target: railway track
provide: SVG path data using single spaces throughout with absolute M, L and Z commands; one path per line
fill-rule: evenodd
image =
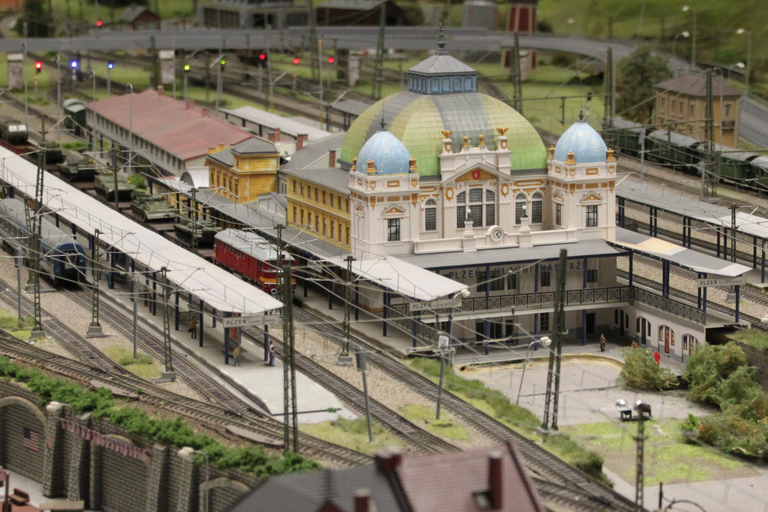
M 117 372 L 107 370 L 104 363 L 92 364 L 95 358 L 107 358 L 103 354 L 84 360 L 67 359 L 20 341 L 0 330 L 0 352 L 22 361 L 38 366 L 84 383 L 94 380 L 104 381 L 115 387 L 134 393 L 140 389 L 142 393 L 137 397 L 140 401 L 223 430 L 229 426 L 235 426 L 263 437 L 272 444 L 279 444 L 283 438 L 283 424 L 256 412 L 247 416 L 215 403 L 204 402 L 174 393 L 132 374 L 121 367 Z M 299 436 L 300 452 L 305 456 L 346 466 L 351 466 L 371 463 L 371 457 L 300 432 Z M 47 334 L 72 351 L 82 355 L 86 353 L 82 345 L 91 346 L 76 333 L 45 312 Z M 15 306 L 15 300 L 5 291 L 8 287 L 3 284 L 0 290 L 0 300 Z M 23 309 L 29 313 L 32 306 L 29 300 L 24 300 Z M 67 339 L 63 341 L 60 332 L 64 332 Z M 80 338 L 74 344 L 72 338 Z
M 400 415 L 377 400 L 370 399 L 370 409 L 372 417 L 394 434 L 406 440 L 422 451 L 428 453 L 439 453 L 459 450 L 456 446 L 425 430 Z M 309 358 L 297 352 L 296 357 L 296 363 L 297 369 L 333 393 L 350 408 L 359 414 L 365 414 L 365 398 L 364 393 L 353 385 Z M 255 327 L 243 328 L 243 337 L 258 345 L 264 336 L 264 331 Z M 270 334 L 270 338 L 276 343 L 276 351 L 282 359 L 283 353 L 282 341 Z
M 619 511 L 635 511 L 634 503 L 614 492 L 608 487 L 596 481 L 542 448 L 489 415 L 477 409 L 448 391 L 443 390 L 442 405 L 475 429 L 498 443 L 505 443 L 509 438 L 513 438 L 525 461 L 527 467 L 542 479 L 562 489 L 570 489 L 576 496 L 590 496 L 592 510 Z M 369 347 L 368 362 L 374 365 L 394 379 L 407 385 L 415 391 L 432 401 L 437 401 L 437 385 L 427 378 L 406 367 L 395 358 L 387 354 L 382 353 L 368 341 L 353 334 L 352 341 Z M 340 341 L 343 337 L 342 330 L 315 313 L 305 309 L 295 310 L 296 320 L 303 322 L 325 339 L 340 346 Z M 280 343 L 280 339 L 275 339 L 276 343 Z

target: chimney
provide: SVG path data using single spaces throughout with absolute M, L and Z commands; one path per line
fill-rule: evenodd
M 186 100 L 186 110 L 194 110 L 194 100 Z
M 278 127 L 273 130 L 274 134 L 274 141 L 272 142 L 280 142 L 281 140 L 281 131 Z
M 366 489 L 358 489 L 354 494 L 354 512 L 370 512 L 370 491 Z
M 374 463 L 381 473 L 389 473 L 397 469 L 400 465 L 402 461 L 402 453 L 398 447 L 390 447 L 381 451 L 374 456 Z
M 296 151 L 301 150 L 304 146 L 305 142 L 309 139 L 307 134 L 299 134 L 297 135 L 296 146 Z
M 502 489 L 503 485 L 502 480 L 502 461 L 501 452 L 495 451 L 489 454 L 489 492 L 490 510 L 500 510 L 502 507 Z
M 207 118 L 211 117 L 210 116 L 210 109 L 208 108 L 203 108 L 202 111 L 202 117 Z
M 275 142 L 275 133 L 273 132 L 269 132 L 267 136 L 268 140 L 271 142 Z
M 333 150 L 329 150 L 329 167 L 336 167 L 336 150 L 331 149 Z
M 164 95 L 164 89 L 163 85 L 158 85 L 157 90 L 158 95 L 160 96 Z

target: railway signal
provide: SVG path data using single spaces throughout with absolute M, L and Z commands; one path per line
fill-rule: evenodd
M 295 57 L 293 60 L 293 64 L 296 65 L 300 64 L 301 61 L 299 57 Z
M 262 62 L 266 60 L 267 56 L 265 53 L 260 53 L 259 58 Z
M 328 63 L 330 64 L 334 64 L 335 62 L 335 57 L 331 56 L 328 59 Z
M 101 28 L 103 24 L 103 21 L 100 19 L 98 19 L 96 23 L 97 28 Z
M 79 64 L 77 59 L 72 59 L 70 63 L 70 66 L 72 70 L 72 81 L 75 82 L 77 81 L 77 69 Z
M 35 69 L 37 74 L 39 74 L 41 72 L 42 66 L 42 61 L 39 60 L 35 62 Z
M 113 69 L 114 65 L 114 64 L 111 60 L 109 63 L 108 61 L 107 67 L 109 70 Z
M 221 70 L 223 71 L 225 70 L 226 60 L 225 58 L 221 58 L 220 63 Z

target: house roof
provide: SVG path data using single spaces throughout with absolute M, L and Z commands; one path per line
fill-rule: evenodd
M 325 9 L 356 10 L 354 11 L 370 11 L 389 1 L 387 0 L 330 0 L 321 4 L 320 8 Z
M 146 7 L 138 5 L 131 5 L 122 11 L 119 17 L 119 21 L 125 23 L 130 23 L 134 21 L 142 14 L 146 11 L 156 17 L 158 16 L 150 11 Z
M 699 73 L 688 73 L 667 80 L 657 84 L 653 87 L 660 90 L 674 92 L 691 96 L 702 97 L 706 97 L 706 75 Z M 741 91 L 724 84 L 722 80 L 718 79 L 712 79 L 712 84 L 713 96 L 741 96 Z
M 222 120 L 210 116 L 207 109 L 199 110 L 180 101 L 153 90 L 147 90 L 140 93 L 126 94 L 88 103 L 87 108 L 126 130 L 131 129 L 135 135 L 147 141 L 168 153 L 184 161 L 208 155 L 208 149 L 220 145 L 233 145 L 253 137 L 250 133 Z
M 230 167 L 234 166 L 234 153 L 242 155 L 276 155 L 280 153 L 274 143 L 257 137 L 253 137 L 235 145 L 213 153 L 209 153 L 209 158 Z
M 343 194 L 348 194 L 349 190 L 348 186 L 349 182 L 349 172 L 338 168 L 308 169 L 296 169 L 286 170 L 284 167 L 282 170 L 286 175 L 295 177 L 333 190 Z
M 322 161 L 328 162 L 328 151 L 335 150 L 339 155 L 347 132 L 342 132 L 308 145 L 291 155 L 291 160 L 281 167 L 281 171 L 305 169 L 313 168 Z
M 229 512 L 244 512 L 254 510 L 265 512 L 337 510 L 348 512 L 355 510 L 354 497 L 356 492 L 366 490 L 370 495 L 370 510 L 422 512 L 475 511 L 488 510 L 484 503 L 491 491 L 490 456 L 500 457 L 501 506 L 498 510 L 512 512 L 544 512 L 544 508 L 514 444 L 510 441 L 504 445 L 460 452 L 404 457 L 397 452 L 377 453 L 375 465 L 336 470 L 328 470 L 272 477 L 231 508 Z

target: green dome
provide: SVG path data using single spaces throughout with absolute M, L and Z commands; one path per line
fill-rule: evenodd
M 511 151 L 511 170 L 544 169 L 546 165 L 547 151 L 541 139 L 531 124 L 513 108 L 496 99 L 481 93 L 469 93 L 426 95 L 408 91 L 395 94 L 377 102 L 360 115 L 350 127 L 342 147 L 341 160 L 351 163 L 358 155 L 365 142 L 379 130 L 382 118 L 387 124 L 388 131 L 402 141 L 416 162 L 419 174 L 425 176 L 440 174 L 439 154 L 442 150 L 443 130 L 451 130 L 455 153 L 461 149 L 464 135 L 469 137 L 471 146 L 478 145 L 478 136 L 482 134 L 489 149 L 496 149 L 497 128 L 508 128 L 509 147 Z

